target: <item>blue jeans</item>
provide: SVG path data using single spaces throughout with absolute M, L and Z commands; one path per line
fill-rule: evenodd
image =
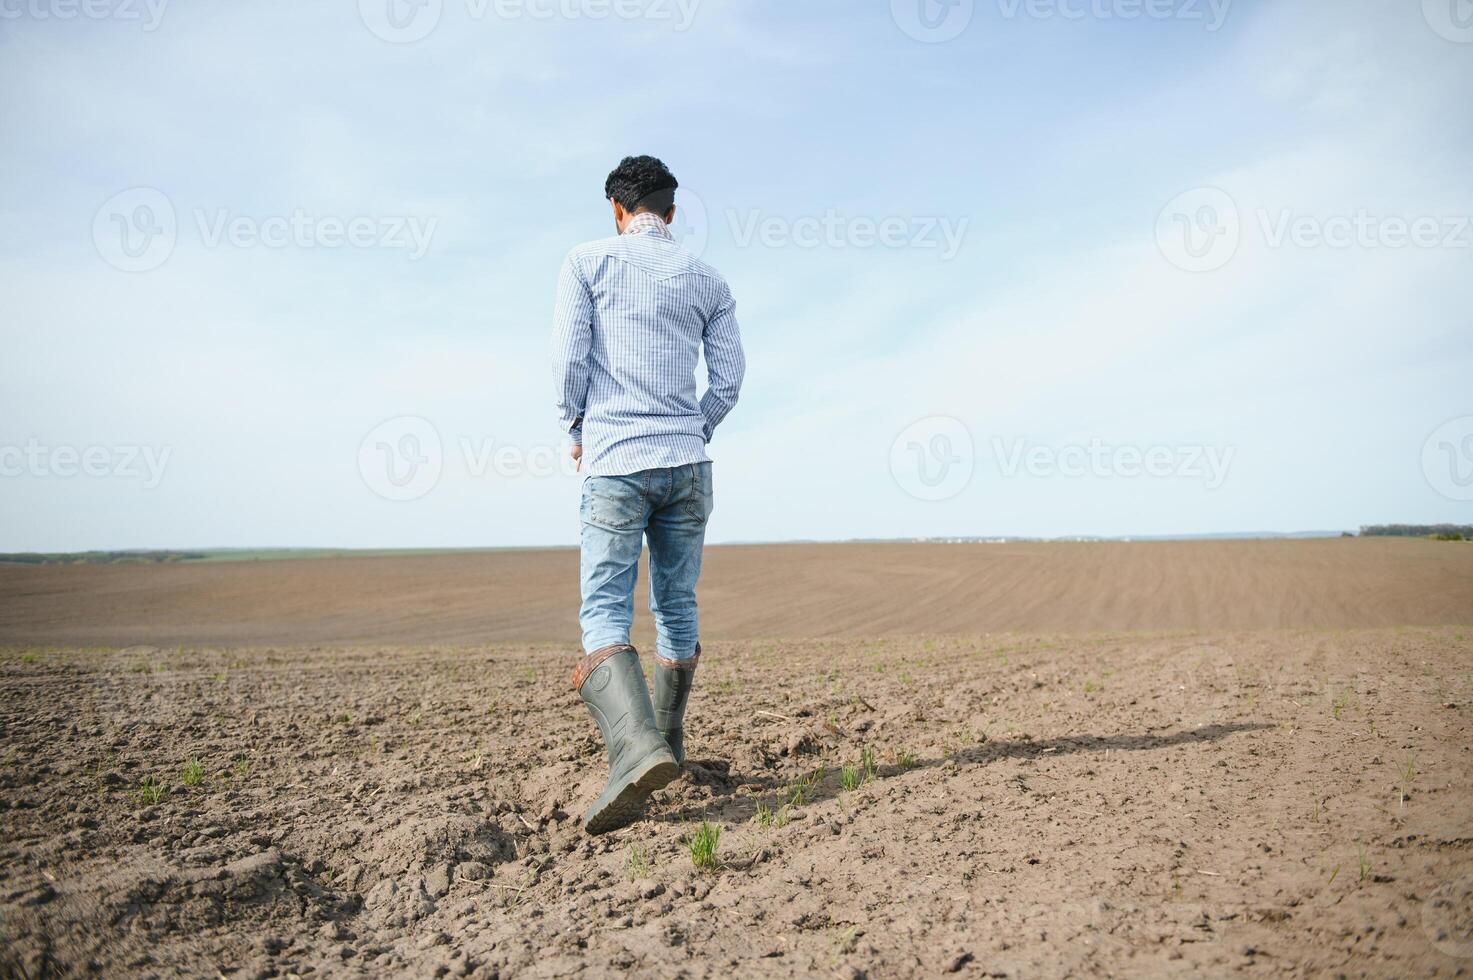
M 583 484 L 580 518 L 582 523 L 580 568 L 582 596 L 580 619 L 585 654 L 609 645 L 628 643 L 633 619 L 633 599 L 643 538 L 648 537 L 650 552 L 650 607 L 657 629 L 657 654 L 667 660 L 693 659 L 700 629 L 695 592 L 701 566 L 705 528 L 713 507 L 711 463 L 645 470 L 629 476 L 589 476 Z

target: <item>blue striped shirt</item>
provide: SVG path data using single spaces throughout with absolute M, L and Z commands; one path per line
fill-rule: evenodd
M 613 476 L 707 461 L 706 446 L 717 426 L 736 403 L 745 365 L 731 291 L 720 274 L 673 242 L 663 219 L 641 212 L 626 227 L 624 234 L 580 245 L 570 252 L 561 270 L 556 299 L 552 350 L 558 409 L 564 430 L 583 446 L 582 471 L 589 476 Z M 695 371 L 704 349 L 708 389 L 698 400 Z

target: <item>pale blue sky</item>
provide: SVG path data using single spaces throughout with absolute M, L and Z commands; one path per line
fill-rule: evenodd
M 404 44 L 382 39 L 389 0 L 99 6 L 104 16 L 65 17 L 69 0 L 9 0 L 0 6 L 0 323 L 0 551 L 211 546 L 415 547 L 566 544 L 576 540 L 577 477 L 518 472 L 560 448 L 547 369 L 548 324 L 558 263 L 571 244 L 611 231 L 602 179 L 624 153 L 661 155 L 704 210 L 704 257 L 725 271 L 737 296 L 750 367 L 742 401 L 711 446 L 718 476 L 713 541 L 962 535 L 1158 534 L 1339 528 L 1384 521 L 1473 521 L 1473 266 L 1473 41 L 1453 0 L 1281 4 L 1195 0 L 960 0 L 965 29 L 941 44 L 914 39 L 916 1 L 618 0 L 638 17 L 592 17 L 615 0 L 430 0 L 427 36 Z M 176 227 L 129 258 L 118 222 L 161 220 L 159 200 Z M 424 430 L 423 418 L 441 442 L 440 464 L 395 485 Z M 1422 242 L 1394 247 L 1419 220 Z M 336 241 L 356 221 L 364 244 Z

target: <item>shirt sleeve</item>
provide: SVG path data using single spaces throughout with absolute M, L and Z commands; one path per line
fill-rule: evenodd
M 728 289 L 723 289 L 722 301 L 715 312 L 706 323 L 703 336 L 705 359 L 708 375 L 708 388 L 701 400 L 701 411 L 704 418 L 704 433 L 707 443 L 713 437 L 715 429 L 736 404 L 745 372 L 745 360 L 735 313 L 735 302 Z
M 582 443 L 582 424 L 590 378 L 588 356 L 591 348 L 593 303 L 589 287 L 570 255 L 564 262 L 559 278 L 553 319 L 552 356 L 554 380 L 560 424 L 577 445 Z

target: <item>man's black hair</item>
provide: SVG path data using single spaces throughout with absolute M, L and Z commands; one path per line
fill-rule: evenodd
M 609 175 L 605 185 L 605 197 L 617 202 L 632 214 L 647 210 L 663 217 L 673 207 L 678 181 L 662 161 L 652 156 L 642 155 L 625 157 Z

